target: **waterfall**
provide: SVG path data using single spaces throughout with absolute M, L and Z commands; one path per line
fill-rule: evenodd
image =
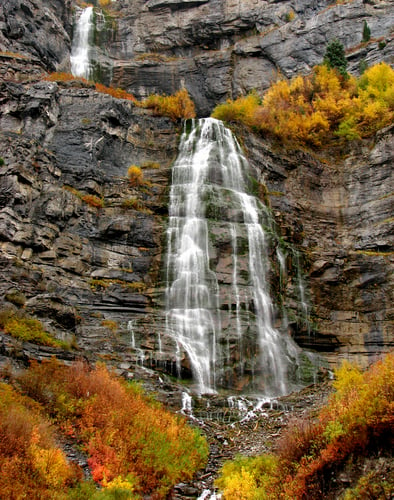
M 248 373 L 250 387 L 267 395 L 281 395 L 289 391 L 289 370 L 297 355 L 297 346 L 290 338 L 273 327 L 274 307 L 269 291 L 268 279 L 270 272 L 267 236 L 262 224 L 268 225 L 266 209 L 254 195 L 250 194 L 251 169 L 232 133 L 218 120 L 207 118 L 186 122 L 180 145 L 179 155 L 174 165 L 170 198 L 167 250 L 166 326 L 177 347 L 178 368 L 188 363 L 200 393 L 215 391 L 218 387 L 230 387 L 236 383 L 235 379 Z M 240 255 L 246 253 L 241 262 Z
M 205 207 L 202 201 L 205 185 L 209 172 L 211 142 L 207 136 L 212 128 L 210 119 L 199 123 L 189 135 L 184 133 L 181 140 L 179 156 L 173 168 L 173 178 L 170 196 L 168 239 L 167 287 L 167 328 L 176 340 L 179 352 L 182 347 L 189 356 L 194 377 L 201 392 L 210 392 L 215 385 L 216 332 L 219 327 L 219 317 L 217 313 L 219 308 L 219 290 L 215 273 L 211 271 L 209 264 L 208 239 L 208 224 L 205 214 Z
M 91 67 L 89 61 L 89 53 L 90 49 L 89 40 L 93 24 L 93 7 L 89 6 L 81 11 L 81 12 L 75 26 L 75 31 L 73 39 L 72 48 L 70 59 L 71 67 L 71 72 L 73 75 L 89 79 L 91 75 Z

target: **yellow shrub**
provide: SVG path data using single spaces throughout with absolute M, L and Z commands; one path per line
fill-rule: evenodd
M 155 113 L 162 116 L 167 116 L 173 120 L 193 118 L 196 114 L 194 104 L 185 88 L 179 90 L 173 95 L 169 96 L 161 95 L 152 95 L 140 103 L 140 106 L 154 110 Z
M 117 322 L 113 320 L 102 320 L 101 325 L 109 329 L 114 332 L 119 328 L 119 326 Z
M 64 454 L 59 448 L 51 448 L 45 449 L 38 444 L 39 438 L 37 430 L 34 430 L 31 444 L 28 451 L 31 457 L 33 465 L 37 473 L 48 486 L 52 488 L 57 488 L 61 489 L 65 484 L 70 475 L 70 471 L 68 463 Z
M 259 96 L 255 93 L 218 105 L 214 110 L 211 116 L 228 122 L 237 121 L 264 133 L 271 135 L 288 146 L 293 147 L 307 146 L 320 147 L 337 137 L 349 140 L 370 136 L 379 129 L 392 122 L 394 118 L 394 70 L 387 64 L 381 63 L 366 70 L 358 82 L 353 76 L 345 78 L 335 70 L 325 65 L 316 66 L 310 76 L 298 76 L 289 81 L 282 79 L 272 84 L 265 94 L 261 103 Z
M 23 341 L 54 347 L 66 347 L 65 344 L 51 336 L 48 332 L 45 331 L 41 322 L 37 319 L 26 317 L 12 316 L 4 323 L 4 332 Z
M 140 167 L 139 167 L 135 165 L 131 165 L 128 169 L 127 176 L 128 174 L 128 178 L 130 185 L 134 187 L 142 185 L 144 181 L 143 177 L 143 173 Z
M 214 483 L 223 493 L 225 500 L 273 500 L 278 498 L 275 493 L 276 483 L 275 475 L 278 463 L 277 458 L 272 455 L 266 455 L 257 457 L 243 457 L 239 456 L 234 460 L 225 463 L 220 472 L 220 476 Z
M 253 127 L 255 123 L 255 112 L 261 101 L 260 97 L 254 92 L 241 97 L 233 101 L 229 100 L 226 103 L 218 105 L 215 109 L 212 114 L 213 117 L 227 122 L 239 121 Z

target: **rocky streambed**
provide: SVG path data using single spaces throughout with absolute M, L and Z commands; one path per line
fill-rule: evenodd
M 327 401 L 332 388 L 329 378 L 319 383 L 310 385 L 286 396 L 275 398 L 267 398 L 257 395 L 211 394 L 199 396 L 191 394 L 188 388 L 150 370 L 137 366 L 133 372 L 122 372 L 123 376 L 135 378 L 142 381 L 143 386 L 167 407 L 172 411 L 185 416 L 191 426 L 198 427 L 208 441 L 210 452 L 206 467 L 198 472 L 192 481 L 178 484 L 174 487 L 169 498 L 173 500 L 207 499 L 214 498 L 215 492 L 214 482 L 224 462 L 232 459 L 238 455 L 255 456 L 274 451 L 283 432 L 290 423 L 296 420 L 314 418 Z
M 300 391 L 281 398 L 269 399 L 261 399 L 257 397 L 251 397 L 229 396 L 225 398 L 218 396 L 204 397 L 197 401 L 198 407 L 183 411 L 192 425 L 197 425 L 206 437 L 210 446 L 210 455 L 207 465 L 204 470 L 200 471 L 194 481 L 190 484 L 182 483 L 175 486 L 171 499 L 183 500 L 194 498 L 210 498 L 215 490 L 214 482 L 223 463 L 239 455 L 254 456 L 273 451 L 287 425 L 293 420 L 312 418 L 325 403 L 330 391 L 330 385 L 328 381 L 320 384 L 308 386 Z

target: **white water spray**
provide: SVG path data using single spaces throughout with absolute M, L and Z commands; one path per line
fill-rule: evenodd
M 234 311 L 238 349 L 251 341 L 244 338 L 246 330 L 254 329 L 256 341 L 253 350 L 257 352 L 255 364 L 251 370 L 258 374 L 259 381 L 255 386 L 267 395 L 280 395 L 288 392 L 288 368 L 296 348 L 289 337 L 283 335 L 273 327 L 273 304 L 270 296 L 268 283 L 269 265 L 266 235 L 262 226 L 265 215 L 265 209 L 255 196 L 248 194 L 247 179 L 250 174 L 250 167 L 232 133 L 219 121 L 209 118 L 193 121 L 190 131 L 186 130 L 182 136 L 179 155 L 174 165 L 169 210 L 167 278 L 167 330 L 176 342 L 179 361 L 186 352 L 199 393 L 214 391 L 222 383 L 219 379 L 227 369 L 225 365 L 229 357 L 224 351 L 228 341 L 222 338 L 220 292 L 218 280 L 210 261 L 210 249 L 212 245 L 208 221 L 208 205 L 219 212 L 224 198 L 228 207 L 227 213 L 219 214 L 222 226 L 229 236 L 233 252 L 232 288 L 231 307 Z M 247 266 L 248 282 L 240 287 L 237 254 L 237 238 L 245 241 L 248 251 Z M 243 352 L 239 352 L 237 356 L 243 367 Z
M 78 76 L 87 79 L 91 78 L 91 66 L 89 60 L 89 55 L 90 47 L 89 40 L 93 25 L 93 7 L 90 6 L 82 10 L 75 26 L 75 34 L 73 38 L 72 50 L 70 58 L 71 68 L 71 72 L 74 76 Z

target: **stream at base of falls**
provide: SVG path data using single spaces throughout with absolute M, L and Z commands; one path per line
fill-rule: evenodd
M 330 381 L 326 380 L 318 384 L 309 386 L 299 391 L 283 397 L 269 399 L 238 396 L 222 396 L 212 395 L 191 397 L 186 392 L 177 393 L 178 413 L 185 415 L 191 425 L 199 427 L 207 439 L 210 446 L 210 454 L 207 466 L 197 474 L 193 481 L 176 485 L 169 498 L 173 500 L 217 500 L 221 498 L 219 492 L 215 489 L 214 482 L 223 463 L 227 460 L 233 459 L 237 455 L 253 456 L 274 451 L 277 444 L 286 426 L 295 419 L 307 419 L 309 414 L 317 412 L 326 402 L 331 389 Z M 175 409 L 173 400 L 170 408 Z

